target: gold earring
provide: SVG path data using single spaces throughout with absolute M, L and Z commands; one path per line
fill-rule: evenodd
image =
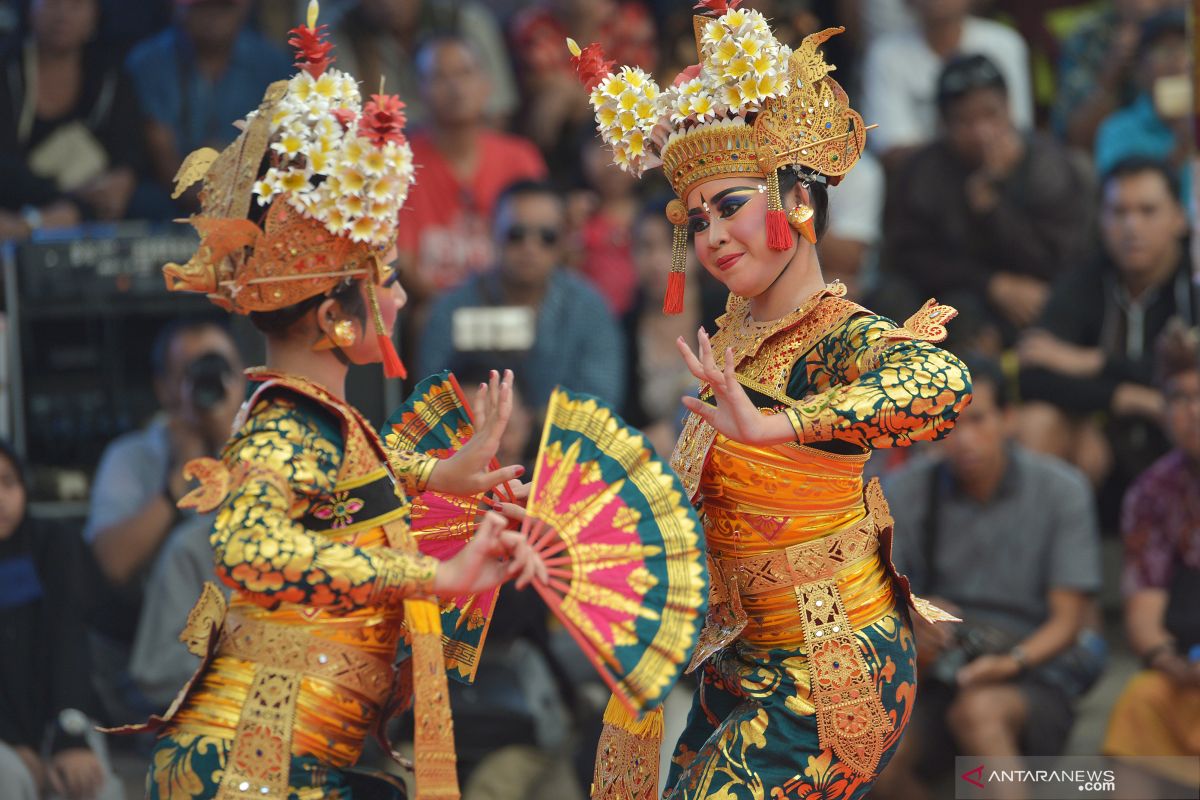
M 816 245 L 816 236 L 814 220 L 815 212 L 813 208 L 806 204 L 800 204 L 788 212 L 787 216 L 789 225 L 811 244 Z
M 353 346 L 357 338 L 357 334 L 354 325 L 350 320 L 342 319 L 334 324 L 331 335 L 334 342 L 339 348 L 347 348 Z

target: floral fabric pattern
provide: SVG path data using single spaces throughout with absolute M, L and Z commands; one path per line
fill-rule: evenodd
M 665 800 L 699 800 L 704 797 L 731 800 L 860 800 L 869 790 L 872 781 L 850 769 L 829 750 L 820 748 L 811 696 L 810 671 L 807 656 L 788 650 L 760 651 L 739 643 L 719 653 L 705 668 L 686 727 L 676 746 Z M 880 764 L 881 771 L 894 752 L 911 714 L 916 693 L 915 642 L 907 622 L 898 611 L 855 633 L 857 644 L 864 656 L 885 709 L 894 724 Z
M 273 394 L 257 403 L 246 421 L 227 446 L 223 459 L 232 474 L 243 476 L 220 507 L 211 540 L 215 551 L 217 572 L 222 581 L 262 606 L 273 607 L 283 602 L 346 610 L 364 606 L 381 595 L 393 597 L 396 602 L 431 582 L 437 562 L 429 557 L 381 548 L 368 550 L 333 541 L 307 530 L 293 519 L 327 505 L 331 516 L 341 511 L 346 525 L 358 500 L 336 495 L 334 489 L 342 459 L 340 442 L 332 441 L 319 412 L 288 397 Z
M 878 355 L 883 334 L 898 327 L 888 319 L 874 315 L 859 315 L 819 343 L 796 363 L 787 394 L 799 399 L 793 407 L 799 414 L 804 441 L 841 440 L 866 449 L 886 448 L 939 439 L 952 428 L 958 413 L 970 400 L 970 375 L 957 357 L 926 342 L 901 339 Z M 869 370 L 862 369 L 865 360 L 873 354 L 879 365 Z

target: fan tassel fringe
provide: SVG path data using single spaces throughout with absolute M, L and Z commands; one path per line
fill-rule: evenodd
M 656 800 L 659 783 L 659 758 L 663 737 L 663 712 L 660 706 L 646 713 L 639 719 L 614 695 L 610 700 L 603 716 L 603 729 L 600 739 L 591 794 L 592 800 Z

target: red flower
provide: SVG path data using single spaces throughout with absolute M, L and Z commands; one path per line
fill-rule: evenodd
M 320 77 L 328 66 L 335 59 L 329 54 L 333 47 L 331 43 L 324 41 L 328 26 L 322 25 L 314 29 L 307 26 L 301 26 L 291 29 L 288 42 L 296 51 L 295 66 L 309 74 L 314 80 Z
M 359 121 L 359 135 L 370 140 L 376 147 L 381 147 L 390 140 L 399 144 L 404 142 L 403 128 L 406 123 L 406 116 L 403 111 L 404 105 L 397 96 L 374 94 L 365 106 Z
M 570 60 L 576 71 L 577 75 L 587 91 L 591 91 L 606 77 L 612 72 L 615 65 L 613 61 L 605 59 L 602 47 L 599 43 L 592 43 L 581 50 L 578 56 L 571 55 Z
M 718 16 L 722 15 L 728 11 L 738 8 L 744 0 L 700 0 L 693 8 L 696 10 L 704 9 L 709 13 Z
M 700 64 L 694 64 L 681 71 L 675 78 L 673 82 L 673 86 L 679 86 L 686 82 L 698 77 L 701 69 Z
M 348 129 L 355 116 L 355 111 L 344 107 L 333 108 L 331 113 L 339 123 L 344 131 Z

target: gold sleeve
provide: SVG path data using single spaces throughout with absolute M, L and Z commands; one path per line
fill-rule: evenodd
M 225 461 L 231 477 L 231 488 L 218 513 L 212 537 L 218 576 L 228 585 L 251 596 L 265 606 L 285 602 L 347 610 L 376 602 L 399 602 L 403 597 L 429 595 L 438 564 L 435 558 L 380 548 L 367 550 L 331 541 L 295 522 L 318 499 L 332 492 L 342 457 L 340 445 L 332 441 L 313 417 L 281 397 L 263 400 L 226 449 Z
M 958 414 L 970 401 L 970 375 L 960 359 L 879 316 L 856 316 L 824 343 L 819 356 L 823 368 L 833 377 L 831 388 L 794 402 L 786 411 L 800 442 L 819 442 L 837 439 L 871 449 L 906 446 L 914 442 L 939 439 L 951 429 Z

